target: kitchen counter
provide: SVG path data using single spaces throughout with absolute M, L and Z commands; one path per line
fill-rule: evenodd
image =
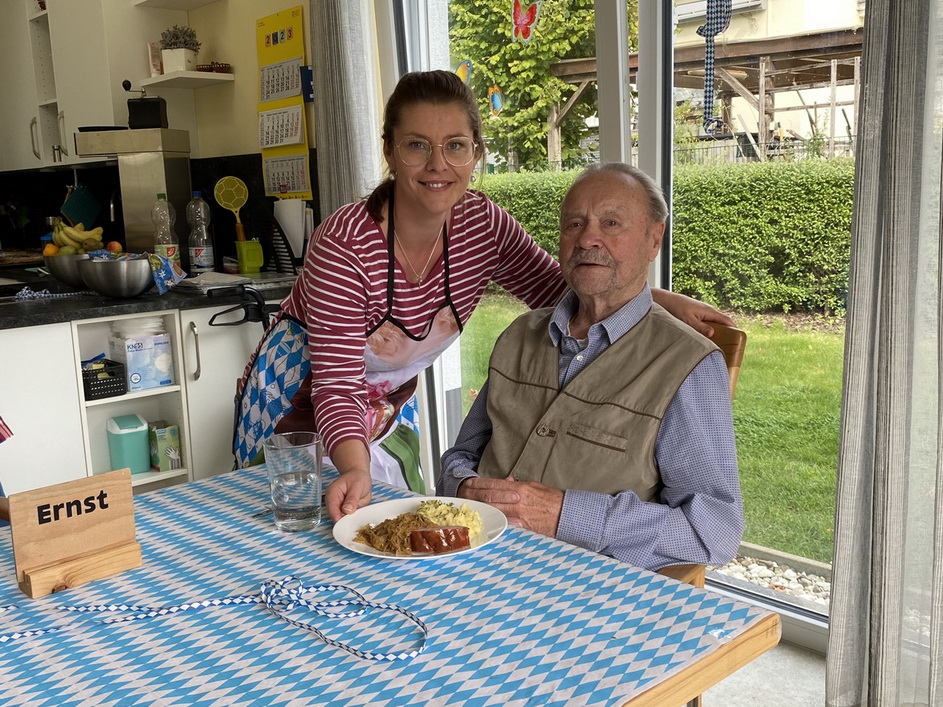
M 148 294 L 133 298 L 118 299 L 87 292 L 68 287 L 51 276 L 42 275 L 25 268 L 2 268 L 0 276 L 3 280 L 16 280 L 20 284 L 0 286 L 0 330 L 67 322 L 76 320 L 179 309 L 184 310 L 253 301 L 244 294 L 213 295 L 209 296 L 197 290 L 185 290 L 179 286 L 164 295 Z M 263 273 L 250 286 L 259 291 L 267 301 L 281 300 L 288 294 L 291 284 L 291 276 Z M 17 300 L 12 296 L 25 285 L 36 291 L 48 289 L 50 293 L 69 296 L 29 300 Z

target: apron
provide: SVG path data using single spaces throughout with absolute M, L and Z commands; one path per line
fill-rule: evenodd
M 452 301 L 449 283 L 448 238 L 447 231 L 443 240 L 443 301 L 420 334 L 411 333 L 393 314 L 395 257 L 393 238 L 388 238 L 387 312 L 379 323 L 368 331 L 365 351 L 366 407 L 366 425 L 371 450 L 371 475 L 374 479 L 421 493 L 427 493 L 419 467 L 419 441 L 415 397 L 418 375 L 455 341 L 462 331 L 462 323 Z M 244 375 L 237 401 L 234 448 L 238 468 L 260 463 L 263 440 L 275 432 L 316 429 L 311 398 L 311 370 L 307 335 L 304 325 L 289 315 L 280 312 L 260 344 Z M 388 233 L 393 231 L 393 207 L 390 199 Z

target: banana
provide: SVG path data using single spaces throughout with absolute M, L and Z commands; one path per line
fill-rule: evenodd
M 85 231 L 85 227 L 83 223 L 79 221 L 73 228 L 77 231 L 83 232 Z
M 92 238 L 100 240 L 103 233 L 103 227 L 99 226 L 89 231 L 83 231 L 85 238 Z
M 62 226 L 61 222 L 57 220 L 54 225 L 53 232 L 53 240 L 54 244 L 60 247 L 65 245 L 61 232 Z
M 84 239 L 84 234 L 69 226 L 63 225 L 60 233 L 65 245 L 69 245 L 78 248 L 82 248 L 82 242 Z

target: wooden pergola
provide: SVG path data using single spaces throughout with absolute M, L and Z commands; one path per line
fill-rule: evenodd
M 830 108 L 829 144 L 831 150 L 834 143 L 838 109 L 844 106 L 857 105 L 860 83 L 860 64 L 863 30 L 859 28 L 810 33 L 800 35 L 734 42 L 717 41 L 715 45 L 715 75 L 718 85 L 717 94 L 722 104 L 722 118 L 727 125 L 732 125 L 731 103 L 734 96 L 742 97 L 759 116 L 758 153 L 762 159 L 762 149 L 769 141 L 769 128 L 774 112 L 804 110 L 811 116 L 814 108 Z M 579 87 L 563 106 L 554 106 L 548 117 L 548 160 L 552 165 L 561 162 L 561 125 L 570 109 L 577 103 L 590 83 L 596 81 L 596 58 L 563 60 L 551 66 L 549 73 Z M 674 49 L 674 86 L 699 89 L 704 85 L 704 45 L 692 45 Z M 809 104 L 803 100 L 802 90 L 830 88 L 829 103 Z M 792 92 L 799 100 L 798 106 L 774 107 L 774 94 Z M 854 86 L 854 100 L 836 101 L 836 89 L 840 86 Z M 634 83 L 638 65 L 638 53 L 632 53 L 629 60 L 630 82 Z

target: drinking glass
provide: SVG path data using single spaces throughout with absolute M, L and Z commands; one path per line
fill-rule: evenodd
M 279 434 L 274 434 L 264 442 L 264 453 L 276 526 L 282 531 L 291 532 L 310 530 L 319 525 L 321 518 L 322 462 L 323 445 L 320 435 L 313 432 L 290 432 Z

